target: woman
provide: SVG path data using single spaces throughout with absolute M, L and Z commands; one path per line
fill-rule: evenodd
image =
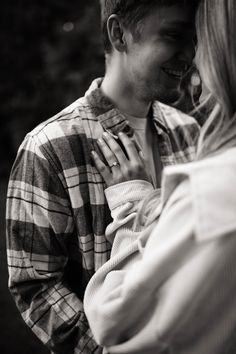
M 211 93 L 210 101 L 214 103 L 211 115 L 204 127 L 199 141 L 197 161 L 186 165 L 168 167 L 164 172 L 161 203 L 156 192 L 144 204 L 138 218 L 137 213 L 139 202 L 152 188 L 142 170 L 142 157 L 125 135 L 119 136 L 127 151 L 128 159 L 113 138 L 106 135 L 100 145 L 111 170 L 94 154 L 94 160 L 108 186 L 106 193 L 114 221 L 107 229 L 108 238 L 113 244 L 111 259 L 94 275 L 89 284 L 85 296 L 85 310 L 96 340 L 110 353 L 126 353 L 224 354 L 232 354 L 236 352 L 235 332 L 236 328 L 236 195 L 234 185 L 236 177 L 236 0 L 202 0 L 197 16 L 198 48 L 198 65 L 204 83 Z

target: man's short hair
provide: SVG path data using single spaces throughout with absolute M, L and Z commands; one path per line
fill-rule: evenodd
M 104 48 L 106 53 L 110 53 L 112 49 L 107 30 L 107 21 L 109 17 L 113 14 L 118 15 L 124 26 L 131 31 L 136 39 L 140 33 L 140 24 L 143 19 L 150 13 L 155 6 L 187 5 L 193 8 L 195 11 L 200 0 L 100 0 L 101 10 L 101 18 L 102 32 Z

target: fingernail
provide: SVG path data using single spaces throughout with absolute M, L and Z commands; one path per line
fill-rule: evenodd
M 97 155 L 95 151 L 91 151 L 91 156 L 93 159 L 97 159 L 96 158 Z
M 109 130 L 106 130 L 106 132 L 108 135 L 109 136 L 110 136 L 117 140 L 118 138 L 118 136 L 114 134 L 114 133 Z
M 96 141 L 100 144 L 104 143 L 103 142 L 103 139 L 101 138 L 100 138 Z
M 110 135 L 106 132 L 103 132 L 103 136 L 106 138 Z
M 141 151 L 140 149 L 139 154 L 143 159 L 144 157 L 144 155 L 142 150 Z

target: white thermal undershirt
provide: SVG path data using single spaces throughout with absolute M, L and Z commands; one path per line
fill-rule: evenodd
M 157 135 L 154 131 L 149 121 L 150 118 L 145 117 L 145 118 L 136 117 L 132 116 L 126 114 L 126 117 L 129 122 L 131 127 L 134 129 L 136 140 L 143 153 L 145 160 L 146 170 L 149 174 L 152 180 L 152 182 L 155 188 L 160 187 L 160 176 L 162 167 L 161 166 L 158 148 Z

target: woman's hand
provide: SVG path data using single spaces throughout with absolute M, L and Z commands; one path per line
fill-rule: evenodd
M 126 181 L 138 179 L 150 181 L 145 170 L 144 161 L 141 151 L 138 151 L 135 145 L 132 141 L 127 135 L 123 133 L 119 133 L 119 138 L 124 148 L 125 147 L 126 155 L 115 139 L 108 133 L 104 132 L 102 138 L 98 140 L 98 145 L 108 165 L 108 166 L 103 162 L 95 151 L 92 151 L 92 156 L 96 167 L 101 174 L 105 182 L 108 187 Z

